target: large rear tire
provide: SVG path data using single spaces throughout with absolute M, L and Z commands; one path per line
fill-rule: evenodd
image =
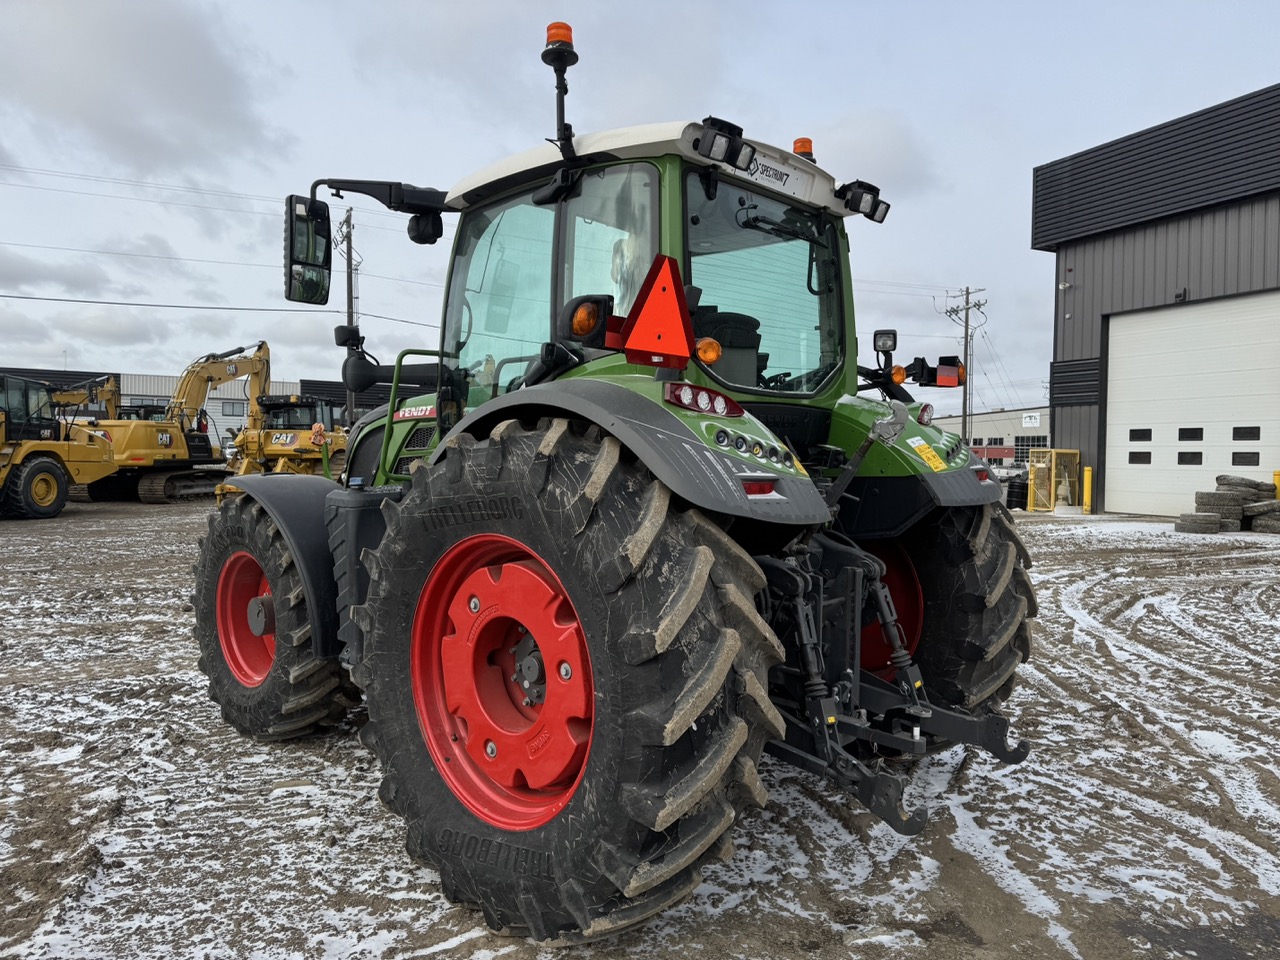
M 901 541 L 918 577 L 923 605 L 919 641 L 915 654 L 931 698 L 978 714 L 994 709 L 1013 691 L 1017 666 L 1032 656 L 1031 619 L 1039 610 L 1028 570 L 1032 562 L 1007 509 L 996 502 L 984 505 L 941 509 L 907 533 Z
M 353 701 L 337 660 L 318 658 L 312 650 L 311 619 L 298 568 L 281 533 L 258 502 L 244 495 L 225 498 L 220 510 L 210 515 L 207 535 L 200 540 L 195 572 L 195 636 L 200 652 L 198 668 L 209 677 L 209 695 L 221 708 L 223 718 L 243 734 L 262 740 L 279 740 L 313 733 L 340 720 Z
M 369 600 L 352 614 L 363 635 L 364 656 L 352 675 L 365 690 L 370 718 L 361 735 L 383 764 L 381 798 L 406 821 L 409 855 L 438 869 L 446 898 L 480 907 L 492 929 L 544 939 L 591 939 L 632 925 L 687 897 L 700 882 L 702 866 L 731 855 L 730 828 L 742 807 L 767 800 L 755 767 L 765 740 L 783 735 L 782 721 L 765 694 L 768 668 L 783 656 L 777 639 L 756 613 L 752 597 L 765 580 L 751 557 L 697 511 L 677 509 L 667 488 L 629 458 L 616 439 L 556 419 L 531 430 L 507 420 L 482 443 L 460 436 L 436 465 L 417 464 L 402 502 L 385 501 L 387 533 L 379 549 L 365 558 L 371 579 Z
M 21 519 L 50 519 L 61 513 L 67 501 L 71 481 L 61 464 L 54 458 L 42 456 L 35 456 L 14 467 L 4 489 L 0 494 L 0 512 Z

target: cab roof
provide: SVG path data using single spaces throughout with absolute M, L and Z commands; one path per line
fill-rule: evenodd
M 593 163 L 677 155 L 694 164 L 717 168 L 721 176 L 745 181 L 846 217 L 851 213 L 835 194 L 836 180 L 815 164 L 789 151 L 748 138 L 757 151 L 747 171 L 739 170 L 726 163 L 702 157 L 693 146 L 705 130 L 701 122 L 668 122 L 615 129 L 573 137 L 573 148 L 579 158 Z M 519 186 L 545 181 L 566 162 L 557 146 L 550 142 L 507 158 L 462 179 L 448 192 L 445 204 L 458 212 Z

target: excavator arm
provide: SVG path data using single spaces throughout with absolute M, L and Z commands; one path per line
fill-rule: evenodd
M 207 401 L 209 391 L 222 383 L 248 377 L 248 396 L 252 398 L 270 391 L 270 351 L 266 341 L 259 341 L 252 354 L 247 353 L 248 347 L 238 347 L 222 353 L 205 355 L 193 361 L 182 374 L 167 407 L 165 420 L 181 424 L 184 430 L 196 422 Z
M 50 392 L 51 402 L 55 408 L 76 408 L 90 404 L 102 404 L 105 409 L 105 419 L 113 420 L 117 418 L 120 404 L 120 393 L 115 377 L 109 375 L 91 380 L 62 389 L 55 389 Z

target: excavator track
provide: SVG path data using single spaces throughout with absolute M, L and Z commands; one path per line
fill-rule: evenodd
M 166 504 L 192 501 L 212 497 L 218 484 L 225 481 L 231 475 L 224 470 L 209 470 L 197 471 L 184 470 L 148 474 L 138 481 L 138 498 L 142 503 L 157 504 Z

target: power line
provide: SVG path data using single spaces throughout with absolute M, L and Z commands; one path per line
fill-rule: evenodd
M 278 204 L 284 198 L 249 194 L 184 185 L 130 179 L 29 167 L 13 164 L 0 163 L 0 169 L 36 175 L 98 183 L 104 183 L 196 194 L 201 195 L 268 202 Z M 356 208 L 372 215 L 398 219 L 404 216 L 390 211 L 364 208 Z M 18 183 L 8 185 L 23 186 Z
M 282 215 L 277 211 L 244 210 L 244 209 L 184 202 L 177 200 L 74 190 L 63 188 L 0 181 L 0 186 L 37 190 L 72 195 L 124 201 L 149 203 L 164 206 L 180 207 L 210 211 L 273 217 L 277 218 Z M 401 229 L 370 224 L 366 228 L 395 233 L 402 233 Z M 362 212 L 375 213 L 376 211 L 362 210 Z
M 15 300 L 134 307 L 156 309 L 179 309 L 195 311 L 203 311 L 312 314 L 342 314 L 346 312 L 332 308 L 296 308 L 233 306 L 225 305 L 156 303 L 136 301 L 121 301 L 84 298 L 70 298 L 0 293 L 0 298 Z M 367 313 L 364 316 L 405 324 L 438 329 L 438 324 L 415 321 Z
M 177 262 L 262 268 L 277 270 L 282 269 L 280 264 L 268 264 L 185 257 L 114 250 L 107 250 L 24 243 L 12 241 L 0 241 L 0 246 L 10 246 L 22 248 L 101 255 L 163 260 Z M 445 283 L 438 281 L 428 281 L 366 273 L 362 273 L 362 277 L 443 288 Z

